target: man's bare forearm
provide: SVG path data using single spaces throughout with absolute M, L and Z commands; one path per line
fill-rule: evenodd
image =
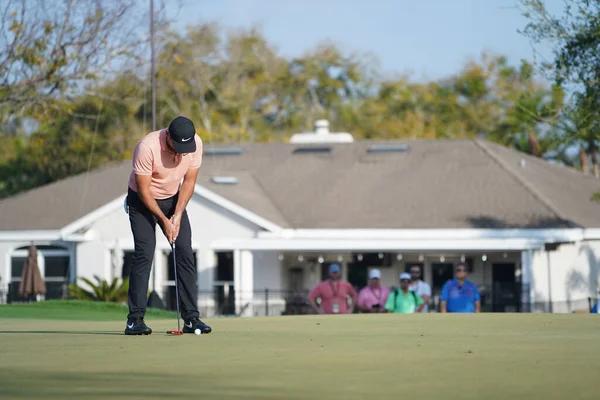
M 181 215 L 185 209 L 194 192 L 195 185 L 195 181 L 190 179 L 188 180 L 184 179 L 179 192 L 179 195 L 175 211 L 175 215 Z
M 150 190 L 139 187 L 138 194 L 140 198 L 144 204 L 153 215 L 162 223 L 166 218 L 166 217 L 158 205 L 158 204 L 150 192 Z

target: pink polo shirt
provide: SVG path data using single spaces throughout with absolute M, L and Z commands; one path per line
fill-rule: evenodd
M 152 175 L 151 188 L 151 193 L 155 199 L 165 199 L 174 196 L 177 192 L 184 176 L 188 170 L 200 168 L 202 160 L 203 144 L 199 136 L 195 134 L 196 148 L 196 152 L 183 155 L 174 153 L 169 150 L 166 143 L 166 129 L 162 129 L 148 134 L 140 140 L 135 149 L 132 162 L 133 166 L 133 170 L 130 175 L 129 182 L 129 186 L 133 191 L 137 192 L 137 186 L 135 180 L 135 175 Z
M 321 298 L 321 307 L 326 314 L 333 314 L 333 306 L 336 301 L 339 307 L 339 313 L 342 314 L 348 312 L 347 296 L 356 297 L 356 292 L 351 284 L 345 281 L 338 281 L 334 283 L 331 279 L 327 279 L 316 286 L 309 294 L 309 299 L 313 300 L 317 298 Z
M 391 291 L 386 287 L 381 286 L 378 288 L 373 288 L 370 286 L 366 286 L 360 290 L 358 295 L 357 306 L 371 309 L 373 305 L 377 304 L 381 305 L 382 310 L 385 305 L 388 297 Z

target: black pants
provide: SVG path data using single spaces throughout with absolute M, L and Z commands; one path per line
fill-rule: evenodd
M 130 275 L 128 296 L 129 312 L 128 318 L 134 319 L 144 315 L 146 310 L 150 272 L 154 257 L 156 242 L 156 228 L 157 222 L 156 218 L 143 203 L 137 193 L 129 189 L 128 191 L 127 204 L 129 208 L 129 218 L 135 246 L 132 265 Z M 182 319 L 186 320 L 199 317 L 197 306 L 197 274 L 191 242 L 191 228 L 187 213 L 185 210 L 181 219 L 179 234 L 175 242 L 177 270 Z M 168 218 L 172 216 L 176 207 L 178 194 L 170 198 L 157 201 L 159 207 Z

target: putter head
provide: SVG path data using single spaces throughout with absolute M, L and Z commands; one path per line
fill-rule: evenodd
M 170 330 L 166 332 L 168 333 L 166 334 L 173 335 L 183 335 L 183 332 L 180 330 Z

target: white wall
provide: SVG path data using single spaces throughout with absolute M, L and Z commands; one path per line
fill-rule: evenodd
M 280 263 L 278 252 L 270 251 L 253 251 L 254 261 L 254 291 L 268 289 L 276 291 L 284 289 L 283 274 L 283 270 Z
M 214 254 L 210 248 L 211 244 L 214 240 L 228 238 L 249 238 L 254 236 L 259 228 L 234 214 L 194 194 L 188 205 L 187 210 L 192 230 L 192 242 L 197 253 L 199 290 L 206 291 L 212 290 L 214 271 L 216 264 Z M 120 250 L 133 250 L 133 241 L 128 214 L 120 207 L 94 223 L 90 228 L 94 233 L 95 237 L 93 241 L 80 244 L 77 251 L 78 276 L 91 277 L 95 274 L 107 279 L 111 278 L 113 274 L 111 263 L 111 249 L 115 248 L 118 240 Z M 168 270 L 166 272 L 167 261 L 164 253 L 170 251 L 170 247 L 158 225 L 156 225 L 156 248 L 154 264 L 156 268 L 156 289 L 160 295 L 164 293 Z M 115 268 L 115 274 L 120 276 L 120 271 L 122 259 L 118 258 Z
M 548 252 L 540 251 L 533 252 L 533 263 L 532 261 L 534 303 L 533 311 L 549 311 L 563 313 L 588 308 L 588 297 L 597 298 L 600 285 L 600 241 L 585 241 L 580 243 L 562 245 L 555 251 Z

